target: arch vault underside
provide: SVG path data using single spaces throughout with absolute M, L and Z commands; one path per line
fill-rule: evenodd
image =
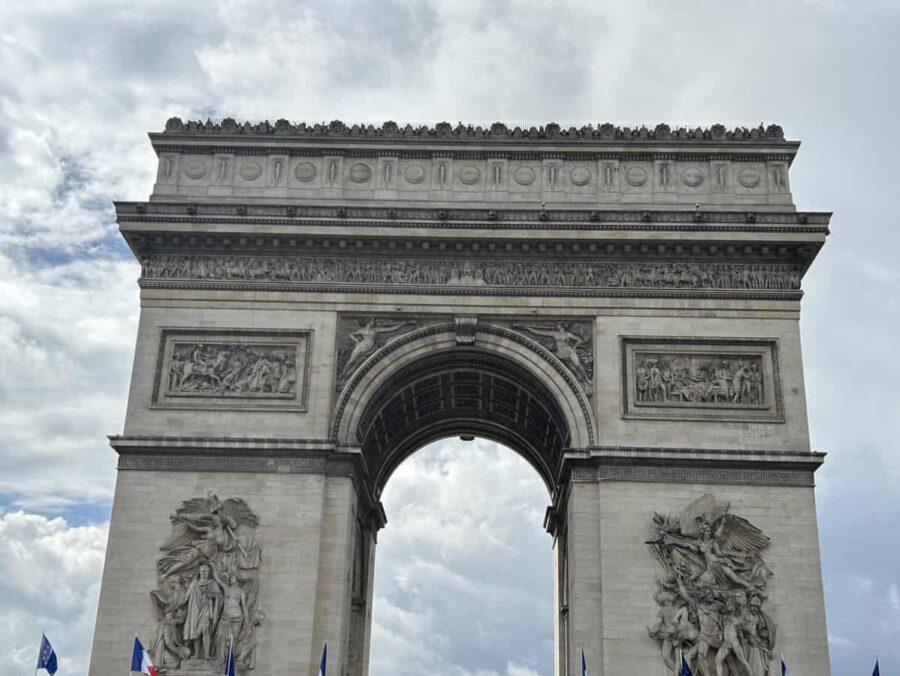
M 367 675 L 377 534 L 386 523 L 380 492 L 403 459 L 428 442 L 452 435 L 475 435 L 499 441 L 525 457 L 547 485 L 550 505 L 544 522 L 554 549 L 554 669 L 557 676 L 577 676 L 583 653 L 592 674 L 671 674 L 675 652 L 687 653 L 695 673 L 715 673 L 717 656 L 724 676 L 774 674 L 776 653 L 790 653 L 797 673 L 829 674 L 812 475 L 824 458 L 809 447 L 798 323 L 803 275 L 826 240 L 830 214 L 796 211 L 790 189 L 790 167 L 799 146 L 778 128 L 640 129 L 439 125 L 430 128 L 329 125 L 189 123 L 174 118 L 151 140 L 160 162 L 151 199 L 116 205 L 120 231 L 141 264 L 141 315 L 124 433 L 111 437 L 119 469 L 90 670 L 91 676 L 121 672 L 121 650 L 138 632 L 167 676 L 221 674 L 225 637 L 233 635 L 242 676 L 315 673 L 327 642 L 330 674 Z M 703 623 L 712 633 L 736 626 L 739 649 L 723 652 L 698 640 Z M 212 614 L 188 612 L 208 603 Z

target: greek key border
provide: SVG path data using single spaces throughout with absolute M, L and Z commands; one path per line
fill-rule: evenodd
M 654 483 L 686 483 L 789 486 L 815 487 L 813 471 L 778 470 L 772 469 L 707 468 L 670 466 L 600 465 L 587 467 L 573 467 L 570 477 L 572 482 L 613 481 L 620 481 Z
M 226 455 L 166 454 L 121 454 L 116 469 L 123 470 L 215 472 L 266 473 L 289 474 L 326 474 L 332 476 L 350 476 L 352 472 L 352 460 L 320 457 L 275 457 L 269 456 L 255 457 Z

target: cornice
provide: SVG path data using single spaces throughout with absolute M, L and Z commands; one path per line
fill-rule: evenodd
M 824 463 L 825 453 L 765 451 L 747 451 L 723 449 L 679 449 L 640 447 L 605 447 L 596 446 L 581 450 L 568 450 L 564 460 L 571 481 L 624 481 L 690 483 L 741 484 L 772 486 L 814 486 L 814 472 Z
M 800 301 L 804 295 L 801 290 L 764 291 L 665 289 L 573 288 L 542 288 L 530 287 L 525 289 L 513 287 L 420 286 L 416 285 L 404 286 L 251 282 L 208 282 L 175 280 L 171 281 L 142 279 L 138 281 L 141 289 L 165 289 L 190 291 L 287 292 L 361 294 L 382 296 L 397 295 L 517 297 L 614 298 L 640 298 L 767 301 Z
M 602 230 L 608 225 L 620 230 L 622 226 L 646 230 L 712 231 L 722 229 L 750 232 L 792 232 L 827 235 L 831 212 L 817 212 L 734 210 L 726 211 L 680 210 L 513 208 L 423 208 L 419 207 L 318 205 L 222 203 L 152 201 L 148 202 L 115 202 L 118 222 L 235 222 L 253 224 L 308 224 L 346 227 L 374 225 L 407 228 L 564 229 Z
M 282 138 L 351 141 L 356 140 L 454 142 L 519 142 L 523 141 L 641 143 L 761 143 L 787 146 L 796 144 L 785 139 L 783 130 L 777 123 L 753 128 L 741 127 L 727 129 L 723 124 L 715 124 L 707 128 L 674 128 L 662 122 L 653 127 L 622 127 L 607 123 L 564 128 L 553 122 L 538 126 L 510 126 L 500 121 L 488 126 L 443 122 L 434 125 L 402 126 L 390 120 L 377 126 L 370 124 L 347 124 L 337 119 L 329 123 L 292 123 L 283 118 L 273 123 L 265 121 L 254 124 L 247 121 L 241 122 L 229 117 L 215 123 L 210 119 L 184 122 L 178 116 L 168 119 L 162 134 L 150 134 L 154 140 L 179 137 L 202 138 L 207 136 L 224 137 Z

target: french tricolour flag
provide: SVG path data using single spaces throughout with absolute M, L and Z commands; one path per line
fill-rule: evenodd
M 136 635 L 135 637 L 132 660 L 131 671 L 148 674 L 151 676 L 157 676 L 158 672 L 152 661 L 148 652 L 142 645 Z

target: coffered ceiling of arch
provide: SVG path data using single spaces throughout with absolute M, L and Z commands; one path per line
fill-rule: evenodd
M 479 351 L 476 346 L 438 353 L 399 371 L 383 385 L 364 412 L 358 431 L 376 492 L 380 492 L 393 470 L 408 456 L 427 442 L 443 437 L 461 434 L 478 435 L 504 443 L 521 454 L 532 464 L 552 492 L 561 451 L 568 444 L 569 432 L 562 414 L 550 393 L 528 372 L 506 359 Z

